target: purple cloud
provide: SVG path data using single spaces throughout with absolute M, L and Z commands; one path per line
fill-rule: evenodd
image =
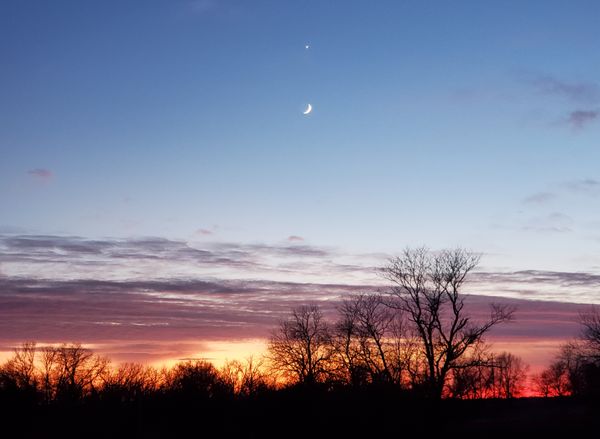
M 38 179 L 45 181 L 52 179 L 54 175 L 53 172 L 47 169 L 43 168 L 36 168 L 28 171 L 26 172 L 30 175 Z
M 202 228 L 201 228 L 196 231 L 197 234 L 202 235 L 208 236 L 209 235 L 213 235 L 214 232 L 210 230 Z
M 597 84 L 589 82 L 571 82 L 560 80 L 551 76 L 541 76 L 529 81 L 540 92 L 547 95 L 553 95 L 563 97 L 573 102 L 586 103 L 597 102 L 600 98 L 600 89 Z
M 567 119 L 567 123 L 576 129 L 580 129 L 592 122 L 598 117 L 599 113 L 597 110 L 577 110 L 570 113 Z

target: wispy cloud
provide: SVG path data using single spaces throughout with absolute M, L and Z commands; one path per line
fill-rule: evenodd
M 526 79 L 526 82 L 536 90 L 538 94 L 562 100 L 571 106 L 576 106 L 576 108 L 568 110 L 564 116 L 555 121 L 554 125 L 567 125 L 576 130 L 580 130 L 586 127 L 596 120 L 600 112 L 596 107 L 600 101 L 600 87 L 596 82 L 574 81 L 568 81 L 560 79 L 550 75 L 539 75 L 535 77 Z
M 576 81 L 566 81 L 547 75 L 542 75 L 527 81 L 535 87 L 539 93 L 561 97 L 575 103 L 594 103 L 600 101 L 600 88 L 596 83 Z
M 201 228 L 196 231 L 196 234 L 201 235 L 207 236 L 209 235 L 213 235 L 214 232 L 210 230 L 202 228 Z
M 567 119 L 567 123 L 572 127 L 576 129 L 581 129 L 597 119 L 600 111 L 594 110 L 575 110 L 570 113 Z
M 600 181 L 593 178 L 582 178 L 580 179 L 565 181 L 551 185 L 548 190 L 536 192 L 522 199 L 523 204 L 531 206 L 546 206 L 559 197 L 566 197 L 576 195 L 580 195 L 594 197 L 600 196 Z
M 26 173 L 37 179 L 44 181 L 48 181 L 54 177 L 54 176 L 53 172 L 47 169 L 43 168 L 37 168 L 26 171 L 28 172 Z
M 527 197 L 523 200 L 523 203 L 527 204 L 542 205 L 546 204 L 552 201 L 557 198 L 557 194 L 553 192 L 544 191 L 546 192 L 538 192 L 531 195 Z
M 373 267 L 381 262 L 378 257 L 365 255 L 359 258 L 340 253 L 333 249 L 313 246 L 298 242 L 279 244 L 191 241 L 187 242 L 154 237 L 125 239 L 88 239 L 80 237 L 44 235 L 0 235 L 0 261 L 9 274 L 70 279 L 76 271 L 97 279 L 119 279 L 200 276 L 212 276 L 216 275 L 229 277 L 270 278 L 311 281 L 351 279 L 349 281 L 376 277 Z
M 569 191 L 573 193 L 591 196 L 595 197 L 600 195 L 600 181 L 592 178 L 583 178 L 585 179 L 574 180 L 563 183 L 563 187 Z
M 303 242 L 304 240 L 304 238 L 300 236 L 296 235 L 290 235 L 287 239 L 288 241 L 293 242 Z
M 574 289 L 583 287 L 589 291 L 597 290 L 600 286 L 600 274 L 585 272 L 568 272 L 541 270 L 519 270 L 521 271 L 503 272 L 489 272 L 481 271 L 474 274 L 476 282 L 490 283 L 494 285 L 503 284 L 525 284 L 538 287 L 540 291 L 546 286 L 558 287 L 568 289 Z

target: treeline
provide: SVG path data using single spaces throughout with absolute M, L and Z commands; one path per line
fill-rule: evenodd
M 13 356 L 0 366 L 0 401 L 7 403 L 19 402 L 43 405 L 80 402 L 89 399 L 124 402 L 133 402 L 138 399 L 174 395 L 201 399 L 250 398 L 295 387 L 318 389 L 325 392 L 333 392 L 345 389 L 389 388 L 404 392 L 404 396 L 426 396 L 415 388 L 414 383 L 395 381 L 402 375 L 391 355 L 385 367 L 382 358 L 368 358 L 371 365 L 354 363 L 361 370 L 350 377 L 351 371 L 338 362 L 344 358 L 331 359 L 321 366 L 319 379 L 312 382 L 299 381 L 281 373 L 280 365 L 271 363 L 268 356 L 257 360 L 251 357 L 243 361 L 228 361 L 220 368 L 205 360 L 188 360 L 180 362 L 169 368 L 158 368 L 138 363 L 125 363 L 114 365 L 109 360 L 78 344 L 38 347 L 33 343 L 25 343 L 14 350 Z M 459 370 L 449 384 L 446 396 L 460 398 L 510 398 L 520 396 L 525 385 L 526 369 L 521 360 L 508 352 L 497 355 L 489 354 L 486 363 Z M 387 348 L 382 342 L 382 351 L 387 354 Z
M 250 359 L 244 362 L 230 361 L 219 369 L 209 362 L 201 360 L 190 360 L 181 362 L 170 368 L 157 368 L 137 363 L 125 363 L 115 366 L 111 365 L 110 360 L 84 348 L 79 344 L 64 344 L 56 347 L 50 346 L 38 348 L 35 343 L 25 343 L 14 350 L 13 356 L 0 367 L 0 397 L 4 400 L 26 400 L 36 404 L 70 403 L 90 398 L 96 398 L 126 402 L 134 401 L 138 398 L 162 394 L 183 394 L 210 399 L 215 398 L 253 395 L 263 390 L 275 388 L 273 380 L 267 377 L 261 366 Z

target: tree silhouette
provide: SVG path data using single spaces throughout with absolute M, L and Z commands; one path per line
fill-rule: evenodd
M 49 347 L 44 349 L 47 351 L 54 351 L 46 358 L 52 361 L 47 365 L 50 380 L 54 389 L 55 398 L 63 400 L 77 400 L 89 393 L 95 391 L 102 384 L 102 376 L 106 370 L 109 362 L 107 358 L 101 357 L 94 353 L 90 350 L 82 347 L 81 344 L 64 344 L 56 348 Z
M 256 395 L 256 394 L 269 388 L 269 380 L 263 369 L 264 364 L 261 359 L 257 360 L 251 356 L 244 361 L 235 360 L 227 361 L 223 366 L 220 371 L 222 378 L 226 383 L 233 388 L 236 395 L 248 397 Z
M 104 397 L 115 398 L 119 399 L 123 402 L 128 401 L 133 401 L 142 396 L 146 396 L 159 389 L 163 380 L 160 371 L 152 367 L 137 363 L 124 363 L 113 369 L 107 369 L 103 376 L 103 380 L 102 393 Z
M 507 352 L 504 352 L 499 355 L 493 357 L 491 367 L 494 372 L 494 378 L 493 383 L 494 389 L 493 396 L 503 398 L 512 398 L 522 396 L 526 383 L 528 367 L 521 358 Z
M 533 379 L 539 393 L 544 396 L 563 396 L 567 395 L 582 396 L 600 396 L 600 313 L 596 307 L 592 307 L 589 311 L 580 315 L 581 332 L 578 338 L 562 345 L 553 363 Z
M 586 346 L 588 360 L 594 362 L 600 362 L 600 313 L 596 307 L 592 307 L 590 311 L 580 315 L 580 321 L 582 328 L 581 338 Z
M 485 333 L 495 325 L 511 318 L 513 310 L 506 306 L 492 305 L 491 314 L 486 322 L 478 324 L 472 322 L 465 309 L 464 296 L 461 290 L 468 274 L 477 266 L 479 258 L 461 249 L 443 251 L 439 253 L 433 253 L 424 248 L 406 249 L 402 255 L 391 260 L 388 266 L 383 269 L 383 275 L 394 284 L 389 292 L 393 300 L 389 301 L 390 306 L 406 313 L 421 343 L 422 355 L 425 362 L 422 372 L 426 391 L 431 397 L 438 398 L 442 396 L 449 373 L 458 367 L 465 367 L 470 350 L 480 344 Z
M 354 385 L 362 385 L 370 383 L 388 383 L 403 384 L 403 377 L 411 352 L 402 315 L 389 308 L 381 294 L 359 294 L 344 300 L 339 308 L 340 319 L 335 326 L 334 347 L 341 367 L 345 372 L 348 381 Z
M 36 343 L 32 342 L 24 342 L 21 346 L 14 349 L 13 352 L 13 357 L 9 359 L 3 367 L 4 373 L 11 376 L 14 381 L 16 386 L 23 389 L 37 389 L 39 377 L 38 378 L 36 371 L 36 351 L 37 353 Z
M 331 335 L 329 327 L 325 321 L 319 308 L 315 305 L 301 306 L 292 310 L 292 314 L 290 318 L 281 322 L 278 329 L 274 331 L 269 341 L 267 357 L 272 368 L 287 378 L 299 383 L 309 385 L 324 381 L 329 375 L 329 367 L 332 356 Z
M 164 385 L 170 392 L 180 394 L 187 398 L 195 398 L 208 399 L 233 394 L 233 388 L 222 377 L 212 363 L 202 360 L 191 360 L 178 363 L 168 372 Z

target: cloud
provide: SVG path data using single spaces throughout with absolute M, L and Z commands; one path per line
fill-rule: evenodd
M 600 111 L 594 110 L 577 110 L 570 113 L 567 119 L 567 123 L 576 129 L 581 129 L 585 126 L 597 119 Z
M 159 339 L 184 340 L 265 337 L 278 320 L 287 314 L 291 307 L 308 302 L 323 302 L 326 309 L 333 310 L 336 305 L 330 301 L 342 295 L 370 288 L 362 285 L 310 284 L 266 281 L 173 279 L 150 281 L 126 281 L 120 282 L 79 279 L 60 281 L 39 279 L 1 278 L 0 283 L 0 332 L 2 338 L 42 340 L 52 342 L 72 339 L 74 333 L 81 341 L 96 342 L 108 339 Z
M 575 195 L 573 194 L 595 197 L 600 196 L 600 181 L 593 178 L 583 178 L 575 180 L 565 181 L 553 185 L 551 190 L 542 191 L 534 193 L 526 197 L 522 201 L 522 203 L 528 205 L 546 205 L 560 196 Z M 552 219 L 558 219 L 557 215 L 553 215 Z
M 196 231 L 196 234 L 208 236 L 206 235 L 213 235 L 214 232 L 210 230 L 202 228 L 201 228 Z
M 287 239 L 288 241 L 293 242 L 303 242 L 304 240 L 304 238 L 300 236 L 294 235 L 290 235 Z
M 541 295 L 547 285 L 556 288 L 563 288 L 566 290 L 578 290 L 584 292 L 591 292 L 600 288 L 600 274 L 584 272 L 569 272 L 538 270 L 522 270 L 510 272 L 489 272 L 481 271 L 473 274 L 474 281 L 478 283 L 509 286 L 524 285 L 536 286 Z M 590 303 L 594 303 L 596 298 L 596 294 L 590 293 Z
M 35 178 L 36 178 L 43 181 L 47 181 L 53 178 L 54 175 L 53 172 L 47 169 L 43 168 L 37 168 L 29 170 L 28 169 L 27 173 Z
M 589 82 L 570 82 L 561 80 L 551 76 L 543 75 L 529 81 L 540 93 L 544 94 L 557 96 L 565 98 L 570 101 L 577 103 L 594 103 L 600 101 L 600 88 L 597 84 Z
M 538 192 L 525 198 L 523 201 L 526 204 L 530 204 L 541 205 L 546 204 L 558 197 L 557 194 L 552 192 Z
M 595 197 L 600 195 L 600 181 L 596 180 L 592 178 L 583 178 L 585 179 L 574 180 L 565 182 L 562 186 L 569 191 L 573 193 L 586 195 Z
M 591 82 L 573 81 L 571 82 L 562 80 L 549 75 L 542 75 L 526 81 L 532 86 L 541 94 L 553 97 L 558 97 L 578 106 L 586 106 L 592 104 L 598 104 L 600 101 L 600 88 L 597 83 Z M 575 129 L 581 129 L 588 125 L 598 118 L 600 112 L 596 109 L 580 109 L 570 110 L 562 120 L 557 124 L 565 123 Z
M 8 274 L 57 278 L 70 278 L 75 273 L 99 279 L 127 279 L 188 276 L 212 276 L 216 273 L 231 277 L 274 278 L 311 281 L 356 278 L 375 277 L 372 266 L 380 263 L 373 257 L 366 256 L 358 259 L 339 254 L 335 250 L 298 243 L 271 244 L 253 243 L 180 241 L 154 237 L 122 239 L 90 239 L 74 236 L 36 235 L 0 235 L 0 260 Z

